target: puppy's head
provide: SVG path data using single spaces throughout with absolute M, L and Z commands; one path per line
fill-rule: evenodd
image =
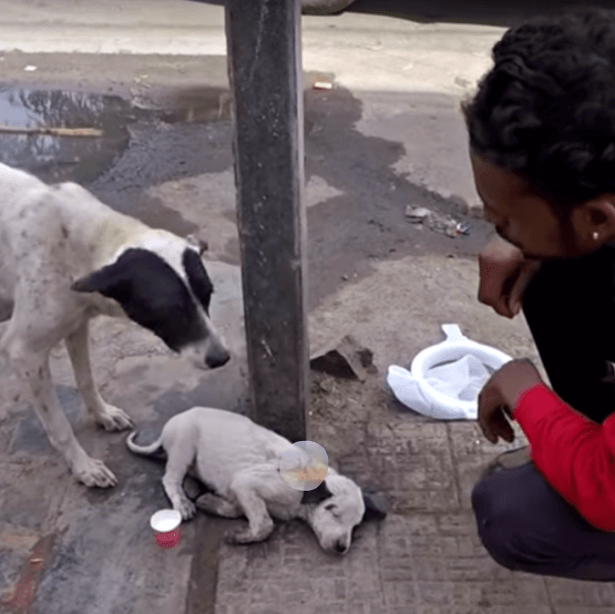
M 72 286 L 73 291 L 89 293 L 96 292 L 119 303 L 128 317 L 138 324 L 156 334 L 171 350 L 185 354 L 194 359 L 197 366 L 204 368 L 217 368 L 227 363 L 230 357 L 228 350 L 208 315 L 214 287 L 201 259 L 201 250 L 191 242 L 167 233 L 155 233 L 140 244 L 123 250 L 115 261 L 76 281 Z
M 303 493 L 302 505 L 311 506 L 306 519 L 314 531 L 321 546 L 325 551 L 337 554 L 344 554 L 348 552 L 352 539 L 353 530 L 363 521 L 374 517 L 383 518 L 386 514 L 374 515 L 371 500 L 365 496 L 358 485 L 351 480 L 334 472 L 330 469 L 326 479 L 316 489 Z

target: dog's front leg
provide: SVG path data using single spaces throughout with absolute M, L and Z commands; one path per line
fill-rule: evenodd
M 88 320 L 84 320 L 77 330 L 66 337 L 65 341 L 74 372 L 77 385 L 86 406 L 88 413 L 92 415 L 97 423 L 109 431 L 115 431 L 131 428 L 135 425 L 132 420 L 123 410 L 108 404 L 102 399 L 93 379 L 89 351 L 89 332 Z
M 274 529 L 274 523 L 267 509 L 265 500 L 258 494 L 256 486 L 250 476 L 239 476 L 234 479 L 232 484 L 231 489 L 249 522 L 249 528 L 246 530 L 235 531 L 227 533 L 225 537 L 226 542 L 232 544 L 244 544 L 264 541 L 271 535 Z
M 77 479 L 89 487 L 109 487 L 117 484 L 117 479 L 102 461 L 89 457 L 78 442 L 54 392 L 49 365 L 49 353 L 35 354 L 27 351 L 16 342 L 10 343 L 4 338 L 2 345 L 9 357 L 12 365 L 18 372 L 21 378 L 28 383 L 31 391 L 34 410 L 45 428 L 51 444 L 63 455 L 71 471 Z

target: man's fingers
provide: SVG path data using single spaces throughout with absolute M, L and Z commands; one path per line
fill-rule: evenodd
M 500 408 L 496 413 L 493 418 L 493 429 L 501 438 L 510 443 L 514 440 L 514 431 L 512 427 L 506 418 L 503 408 Z
M 526 261 L 526 264 L 522 268 L 519 275 L 510 293 L 509 305 L 515 316 L 521 309 L 524 295 L 527 288 L 533 278 L 541 267 L 542 261 L 536 260 L 532 261 Z

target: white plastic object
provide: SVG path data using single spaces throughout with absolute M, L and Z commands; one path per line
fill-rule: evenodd
M 402 402 L 418 412 L 433 418 L 444 419 L 461 419 L 476 420 L 478 413 L 478 399 L 468 401 L 448 396 L 433 388 L 427 380 L 427 372 L 436 365 L 457 361 L 468 355 L 474 357 L 489 369 L 498 370 L 504 364 L 512 360 L 510 356 L 493 347 L 478 343 L 464 336 L 457 324 L 443 324 L 442 328 L 446 336 L 444 341 L 424 349 L 413 359 L 410 371 L 396 365 L 390 365 L 387 380 L 396 397 Z
M 150 520 L 150 525 L 153 530 L 158 533 L 166 533 L 174 530 L 180 526 L 182 518 L 181 519 L 181 514 L 178 510 L 170 509 L 162 509 L 153 514 Z

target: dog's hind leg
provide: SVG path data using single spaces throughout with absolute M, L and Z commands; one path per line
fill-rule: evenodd
M 135 425 L 131 418 L 122 410 L 106 403 L 102 398 L 93 379 L 89 351 L 89 327 L 87 318 L 76 330 L 65 338 L 66 345 L 73 368 L 77 385 L 89 414 L 93 416 L 96 422 L 108 431 L 116 431 L 131 428 Z
M 275 527 L 264 500 L 258 493 L 252 476 L 248 473 L 236 476 L 230 487 L 238 502 L 249 522 L 249 529 L 230 532 L 225 537 L 227 543 L 238 544 L 244 544 L 264 541 L 271 535 Z
M 212 493 L 205 493 L 197 498 L 195 502 L 197 508 L 205 512 L 218 516 L 228 518 L 240 518 L 244 515 L 240 506 L 232 503 L 221 497 Z
M 51 444 L 63 455 L 71 471 L 77 479 L 87 486 L 109 487 L 118 483 L 113 473 L 99 460 L 89 457 L 78 442 L 54 392 L 49 365 L 49 351 L 35 352 L 29 349 L 9 328 L 0 342 L 0 347 L 10 360 L 12 366 L 23 381 L 29 383 L 34 410 L 45 428 Z

